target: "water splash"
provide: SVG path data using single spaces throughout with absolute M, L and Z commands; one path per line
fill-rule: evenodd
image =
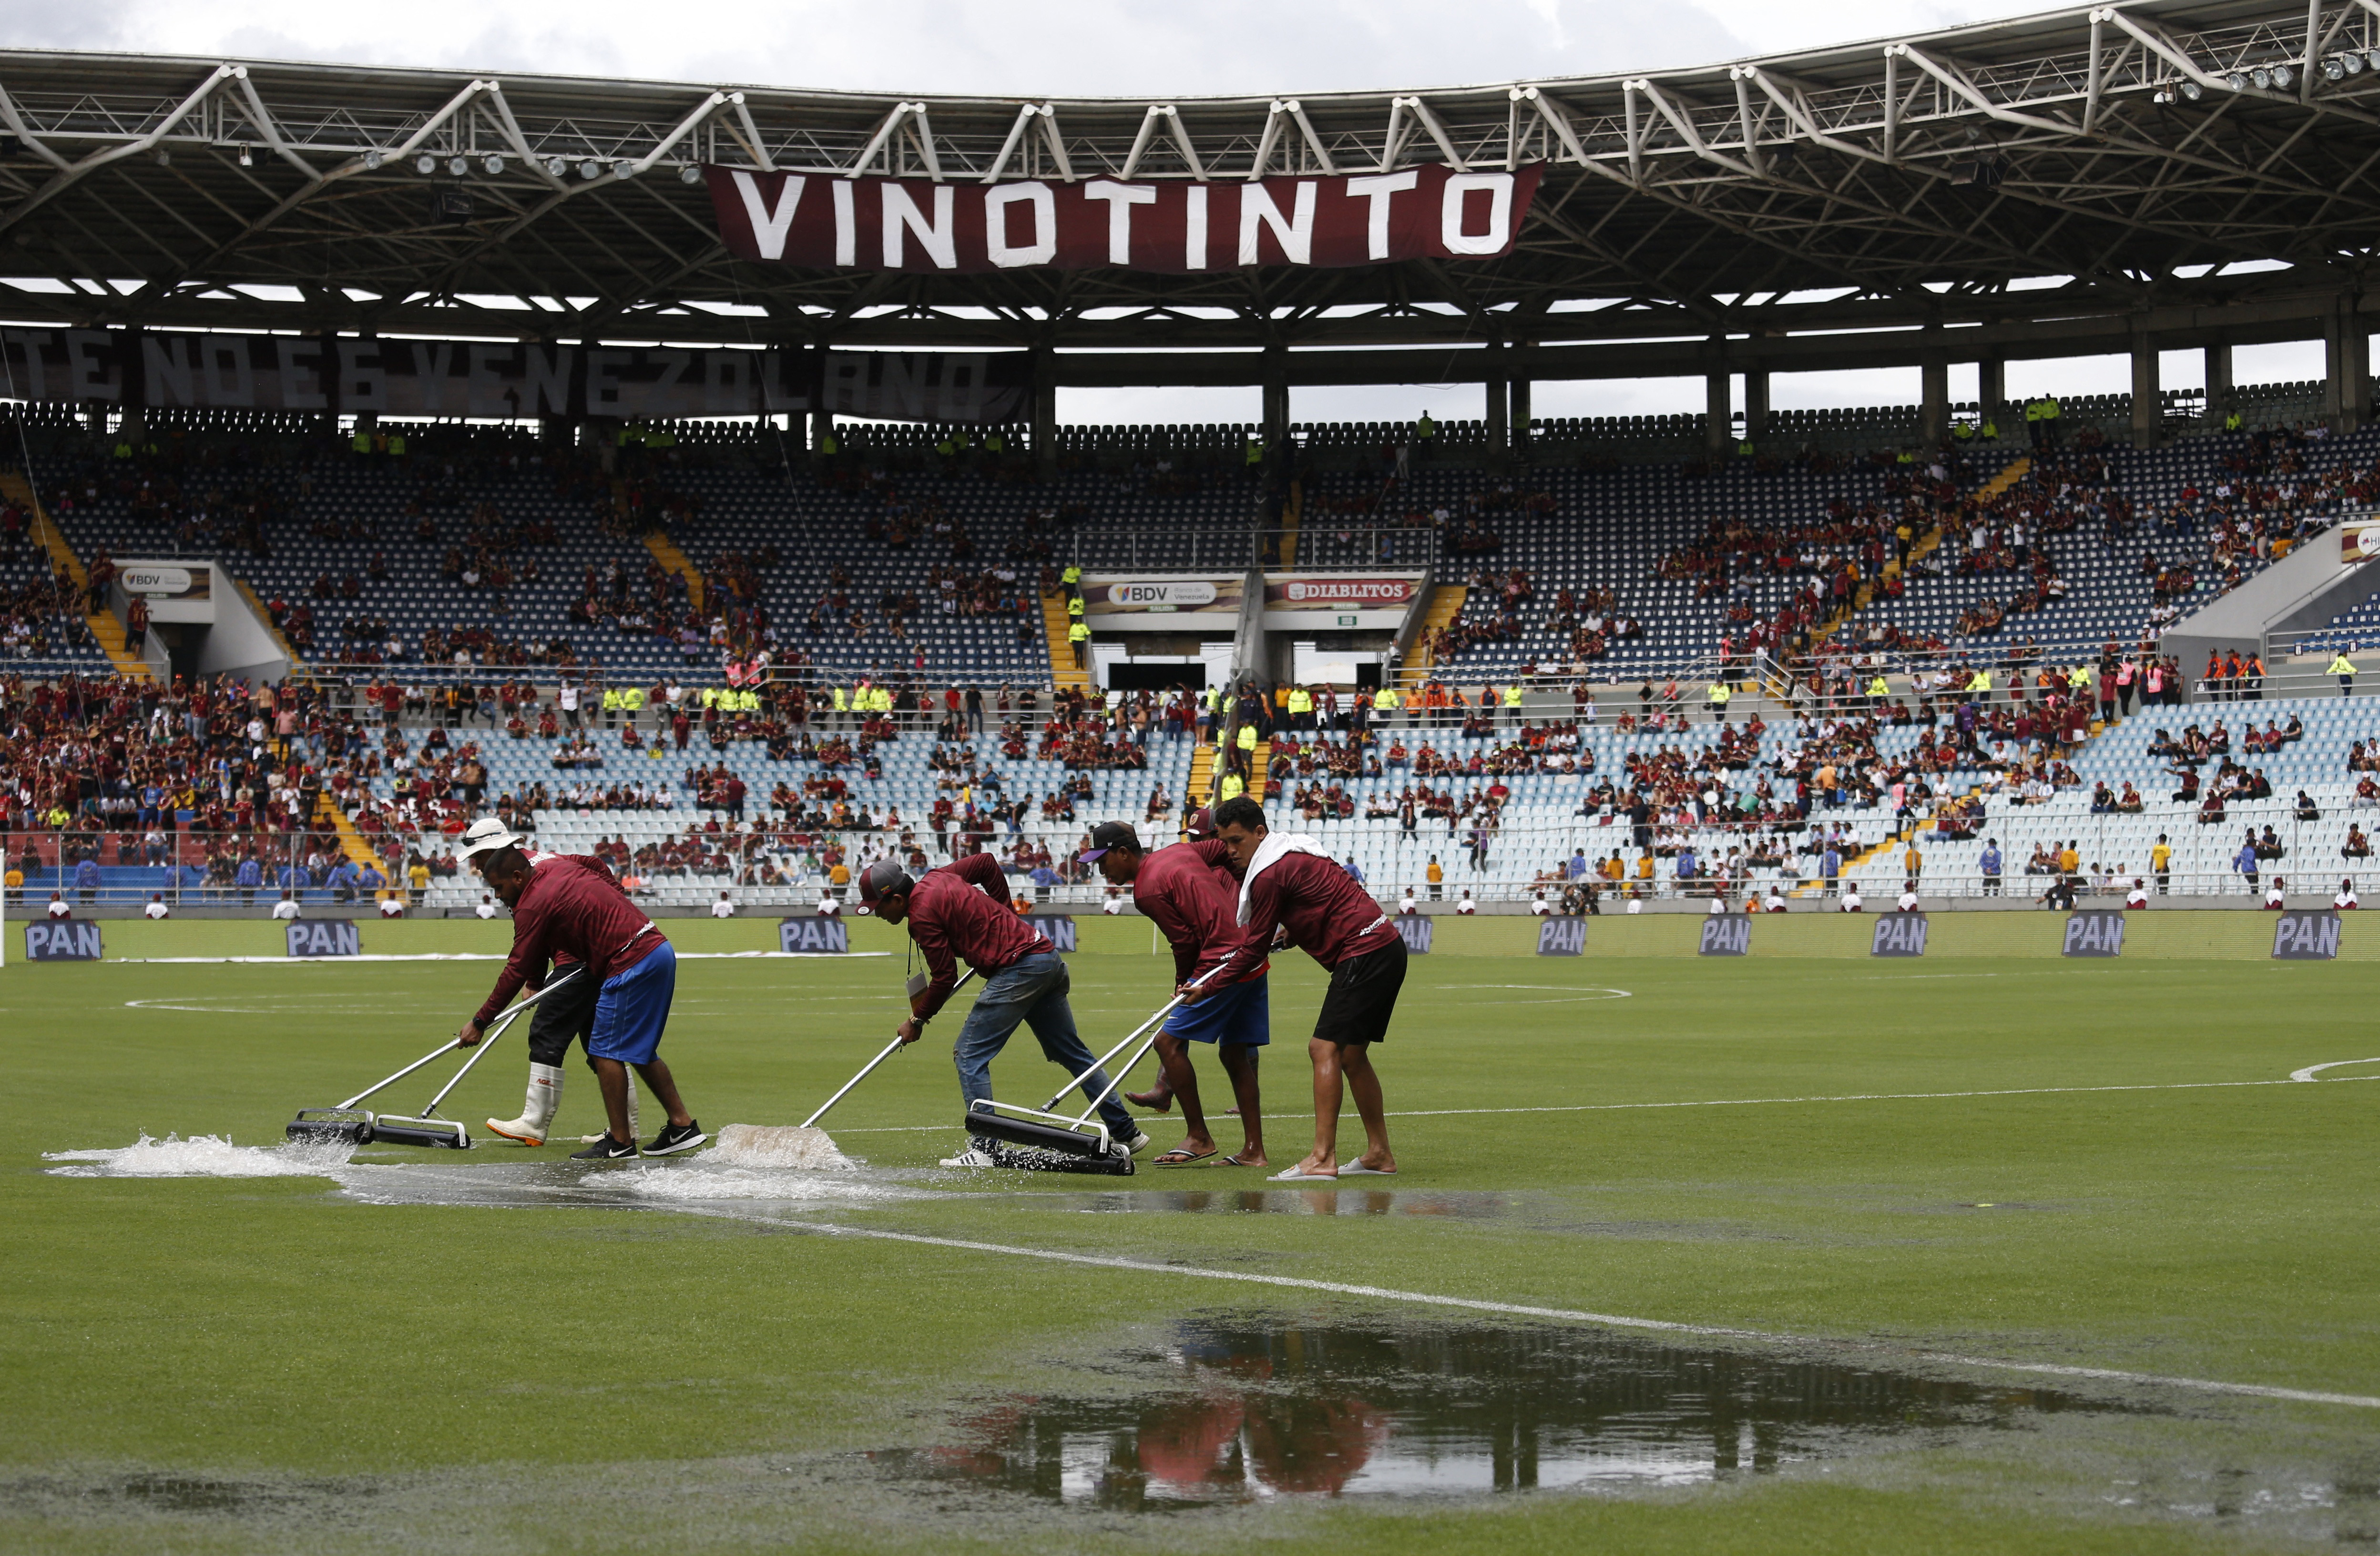
M 56 1175 L 78 1177 L 187 1177 L 254 1178 L 293 1176 L 334 1176 L 347 1164 L 354 1148 L 336 1141 L 286 1142 L 271 1147 L 237 1146 L 229 1137 L 208 1135 L 186 1137 L 171 1133 L 161 1141 L 143 1133 L 134 1144 L 121 1148 L 46 1152 L 45 1161 L 69 1164 L 48 1169 Z

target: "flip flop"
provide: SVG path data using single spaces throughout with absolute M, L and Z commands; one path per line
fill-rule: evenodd
M 1342 1166 L 1339 1170 L 1341 1176 L 1356 1175 L 1397 1175 L 1394 1169 L 1385 1170 L 1374 1169 L 1357 1162 L 1354 1162 Z
M 1217 1155 L 1219 1151 L 1211 1149 L 1202 1154 L 1191 1152 L 1184 1148 L 1174 1148 L 1151 1160 L 1149 1164 L 1153 1167 L 1184 1167 L 1196 1164 Z
M 1214 1164 L 1220 1166 L 1244 1167 L 1253 1164 L 1242 1160 L 1239 1152 L 1219 1158 Z
M 1335 1184 L 1340 1180 L 1334 1175 L 1303 1173 L 1293 1168 L 1271 1175 L 1268 1181 L 1293 1183 Z

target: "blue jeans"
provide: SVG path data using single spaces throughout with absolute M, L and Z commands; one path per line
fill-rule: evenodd
M 956 1039 L 954 1055 L 964 1098 L 968 1104 L 993 1096 L 988 1067 L 1021 1022 L 1031 1027 L 1046 1057 L 1072 1078 L 1091 1069 L 1094 1058 L 1078 1035 L 1067 998 L 1071 980 L 1067 966 L 1055 953 L 1029 955 L 990 978 Z M 1099 1109 L 1113 1138 L 1127 1141 L 1140 1131 L 1121 1101 L 1111 1095 Z M 1107 1088 L 1103 1070 L 1087 1076 L 1082 1089 L 1086 1100 Z

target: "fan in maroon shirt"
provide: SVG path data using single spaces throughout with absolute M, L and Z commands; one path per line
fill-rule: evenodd
M 1264 965 L 1277 929 L 1331 972 L 1331 979 L 1308 1050 L 1315 1076 L 1316 1137 L 1313 1150 L 1294 1167 L 1274 1176 L 1282 1181 L 1334 1180 L 1342 1173 L 1335 1154 L 1342 1090 L 1353 1093 L 1366 1129 L 1366 1149 L 1342 1171 L 1348 1174 L 1388 1175 L 1397 1171 L 1386 1131 L 1384 1104 L 1369 1046 L 1384 1040 L 1407 967 L 1404 942 L 1379 906 L 1327 854 L 1265 847 L 1269 834 L 1261 806 L 1243 795 L 1222 803 L 1213 815 L 1222 850 L 1244 886 L 1241 938 L 1205 988 L 1250 978 Z M 1200 991 L 1184 990 L 1195 1003 Z

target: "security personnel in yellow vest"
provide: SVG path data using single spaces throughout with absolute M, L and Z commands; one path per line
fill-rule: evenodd
M 1079 597 L 1082 571 L 1078 565 L 1070 563 L 1062 572 L 1061 580 L 1066 593 L 1071 597 Z
M 1437 425 L 1426 410 L 1417 420 L 1415 426 L 1415 444 L 1416 451 L 1426 462 L 1434 456 L 1435 442 L 1438 432 Z
M 1373 705 L 1377 722 L 1385 724 L 1396 714 L 1401 703 L 1400 694 L 1392 684 L 1383 684 L 1374 695 Z
M 391 456 L 403 456 L 406 452 L 406 438 L 401 431 L 395 431 L 389 433 L 386 440 L 386 450 Z
M 1310 694 L 1302 687 L 1293 687 L 1287 693 L 1284 699 L 1285 711 L 1290 715 L 1291 727 L 1308 731 L 1314 727 L 1313 710 L 1313 699 Z
M 2043 419 L 2046 441 L 2054 447 L 2060 442 L 2060 430 L 2058 424 L 2062 414 L 2062 406 L 2054 394 L 2045 396 L 2043 404 Z
M 1252 760 L 1254 752 L 1257 743 L 1257 733 L 1254 721 L 1243 721 L 1238 728 L 1235 739 L 1236 748 L 1245 758 Z
M 1715 681 L 1709 684 L 1706 692 L 1706 702 L 1712 712 L 1715 720 L 1724 720 L 1732 693 L 1724 681 Z
M 846 688 L 839 685 L 832 687 L 832 699 L 835 725 L 839 727 L 844 723 L 845 716 L 851 710 L 850 699 Z
M 1738 456 L 1742 457 L 1752 457 L 1755 453 L 1755 443 L 1748 437 L 1739 443 L 1737 450 Z
M 1996 441 L 2000 437 L 1995 418 L 1986 418 L 1982 424 L 1981 437 L 1987 441 Z
M 628 723 L 632 727 L 636 724 L 639 711 L 646 703 L 647 694 L 640 687 L 632 685 L 620 692 L 620 704 Z
M 1086 614 L 1086 602 L 1078 592 L 1070 596 L 1067 602 L 1067 613 L 1072 622 L 1078 625 L 1082 623 Z
M 1219 805 L 1223 801 L 1236 797 L 1245 792 L 1246 784 L 1236 772 L 1227 772 L 1222 776 L 1216 789 L 1216 801 Z
M 1871 679 L 1866 692 L 1879 709 L 1889 697 L 1889 685 L 1885 675 L 1880 673 Z
M 880 686 L 874 689 L 871 695 L 871 705 L 878 713 L 888 716 L 894 711 L 894 697 L 888 687 Z
M 371 432 L 359 424 L 351 440 L 351 447 L 356 454 L 369 456 L 373 450 L 373 437 Z
M 756 714 L 760 711 L 761 702 L 759 693 L 754 688 L 747 687 L 739 694 L 738 706 L 740 711 Z
M 114 446 L 114 457 L 120 459 L 128 459 L 133 456 L 134 447 L 127 437 L 118 441 Z
M 1973 421 L 1962 419 L 1954 423 L 1950 432 L 1954 440 L 1962 444 L 1972 442 L 1976 434 L 1976 427 Z
M 1072 623 L 1069 628 L 1068 638 L 1074 650 L 1076 667 L 1080 669 L 1087 669 L 1090 633 L 1086 623 L 1078 616 Z
M 2070 691 L 2087 696 L 2095 683 L 2094 671 L 2086 664 L 2078 664 L 2070 670 L 2067 677 L 2068 685 Z
M 1252 436 L 1247 440 L 1245 455 L 1245 465 L 1252 468 L 1260 465 L 1263 461 L 1265 455 L 1264 444 L 1260 438 Z
M 606 729 L 616 727 L 621 708 L 621 695 L 618 688 L 606 687 L 602 692 L 601 701 Z
M 1972 675 L 1965 689 L 1971 695 L 1987 698 L 1993 689 L 1992 673 L 1987 669 L 1979 669 Z
M 831 425 L 820 434 L 818 452 L 822 456 L 830 459 L 839 453 L 839 442 Z
M 1521 685 L 1516 681 L 1504 689 L 1502 700 L 1506 722 L 1512 724 L 1520 723 L 1524 700 L 1524 690 Z
M 1002 434 L 995 431 L 990 433 L 984 438 L 982 446 L 987 454 L 996 457 L 1004 453 L 1004 441 Z
M 2046 431 L 2044 424 L 2044 403 L 2039 397 L 2025 401 L 2024 415 L 2029 441 L 2032 447 L 2038 449 L 2045 445 Z
M 2226 415 L 2223 424 L 2224 431 L 2228 432 L 2235 432 L 2243 430 L 2244 422 L 2242 414 L 2234 408 Z
M 2356 666 L 2345 650 L 2340 650 L 2325 673 L 2338 677 L 2341 697 L 2350 697 L 2353 696 L 2353 683 L 2356 673 Z

